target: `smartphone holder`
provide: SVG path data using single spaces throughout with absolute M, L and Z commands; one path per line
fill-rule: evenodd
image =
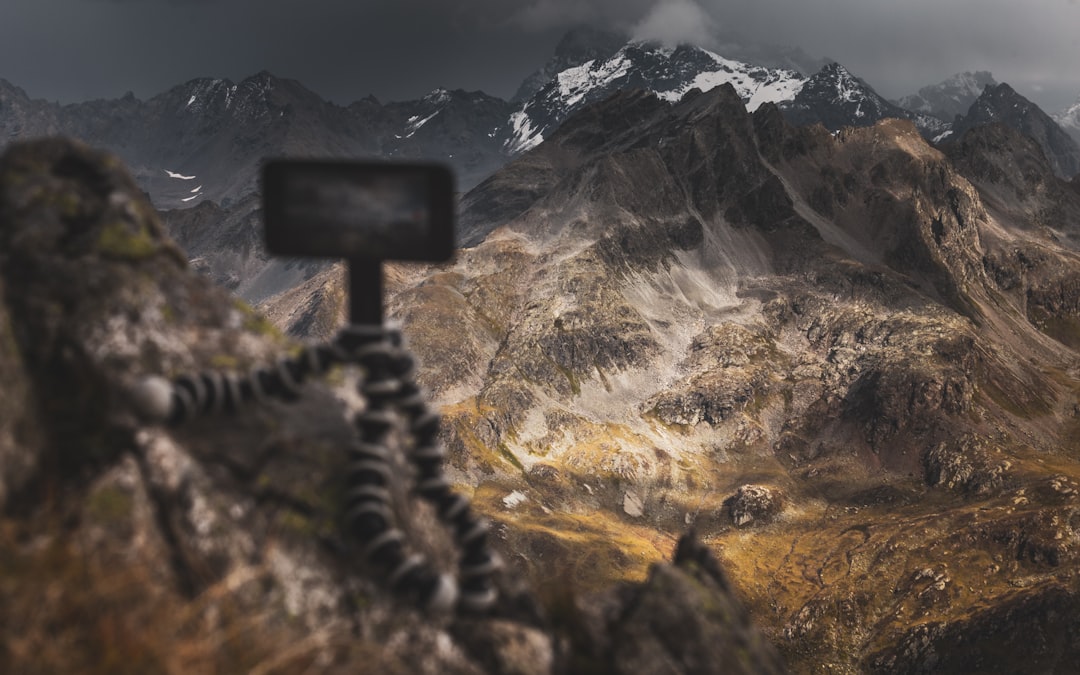
M 349 323 L 356 325 L 380 325 L 383 321 L 383 260 L 445 262 L 452 257 L 454 249 L 454 185 L 452 171 L 441 164 L 307 160 L 271 160 L 263 166 L 263 185 L 266 245 L 272 255 L 341 258 L 348 260 L 349 288 Z

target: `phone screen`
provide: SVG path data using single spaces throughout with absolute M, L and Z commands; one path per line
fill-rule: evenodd
M 372 163 L 281 160 L 266 163 L 263 173 L 263 191 L 267 244 L 271 254 L 397 260 L 441 261 L 449 258 L 453 251 L 453 179 L 448 167 L 432 164 Z

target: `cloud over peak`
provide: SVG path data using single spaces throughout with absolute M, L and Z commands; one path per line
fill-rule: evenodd
M 693 0 L 659 0 L 633 28 L 631 34 L 635 40 L 651 40 L 658 41 L 668 46 L 675 46 L 681 43 L 688 43 L 705 46 L 710 45 L 715 41 L 715 20 Z

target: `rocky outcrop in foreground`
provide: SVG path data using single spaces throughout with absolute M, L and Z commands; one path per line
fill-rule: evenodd
M 144 423 L 130 393 L 143 376 L 221 369 L 245 372 L 291 348 L 264 320 L 189 269 L 183 253 L 165 236 L 152 210 L 116 159 L 64 140 L 13 145 L 0 161 L 0 580 L 0 672 L 235 672 L 524 673 L 567 672 L 767 673 L 784 671 L 774 652 L 751 625 L 711 555 L 688 538 L 680 544 L 673 563 L 655 564 L 646 581 L 587 598 L 561 591 L 539 604 L 510 571 L 501 576 L 501 601 L 489 615 L 429 615 L 402 605 L 375 582 L 337 526 L 346 445 L 353 431 L 346 418 L 362 403 L 338 397 L 355 373 L 339 373 L 328 384 L 308 386 L 299 402 L 252 407 L 229 417 L 206 417 L 174 430 Z M 402 507 L 400 516 L 413 540 L 447 554 L 429 513 Z

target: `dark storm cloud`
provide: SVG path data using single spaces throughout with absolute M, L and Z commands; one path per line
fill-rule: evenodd
M 690 40 L 716 48 L 733 41 L 799 46 L 812 55 L 837 59 L 888 96 L 899 96 L 963 70 L 986 69 L 1053 112 L 1080 93 L 1080 5 L 1074 0 L 910 0 L 575 0 L 101 0 L 1 0 L 0 5 L 0 76 L 26 88 L 32 95 L 69 100 L 119 95 L 128 89 L 145 98 L 192 77 L 211 75 L 238 79 L 263 69 L 300 80 L 324 96 L 345 103 L 372 92 L 383 99 L 414 98 L 437 86 L 477 89 L 507 97 L 527 74 L 543 63 L 566 28 L 585 23 L 667 41 Z

